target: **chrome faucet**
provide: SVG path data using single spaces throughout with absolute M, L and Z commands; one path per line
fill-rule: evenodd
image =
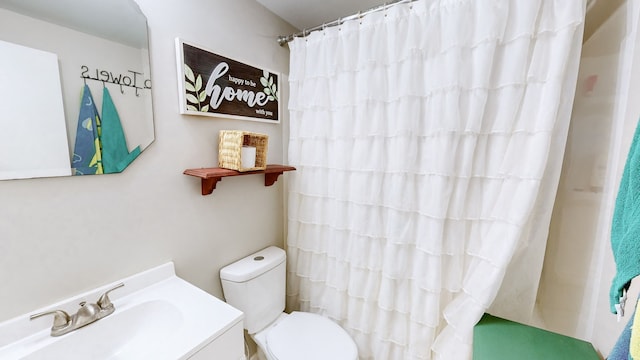
M 115 311 L 115 307 L 108 297 L 109 292 L 125 286 L 121 283 L 108 290 L 100 296 L 97 302 L 88 304 L 84 301 L 80 303 L 80 307 L 76 313 L 71 316 L 66 312 L 62 310 L 55 310 L 34 314 L 30 316 L 30 321 L 46 315 L 53 315 L 55 319 L 51 328 L 51 336 L 60 336 L 68 333 L 94 322 L 111 314 Z

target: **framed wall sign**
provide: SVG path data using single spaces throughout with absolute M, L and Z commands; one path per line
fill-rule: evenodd
M 266 69 L 252 66 L 214 53 L 201 47 L 186 42 L 178 38 L 176 42 L 180 101 L 180 112 L 184 114 L 220 117 L 275 123 L 280 123 L 280 101 L 279 96 L 280 90 L 279 75 Z

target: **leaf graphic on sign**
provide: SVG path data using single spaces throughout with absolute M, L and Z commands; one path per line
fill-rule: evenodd
M 194 74 L 191 68 L 186 64 L 185 65 L 185 77 L 190 81 L 193 83 L 195 80 Z
M 198 98 L 197 98 L 192 94 L 186 94 L 186 98 L 188 102 L 194 104 L 198 104 L 200 102 Z
M 200 91 L 202 88 L 202 78 L 199 74 L 195 82 L 195 91 Z
M 260 79 L 260 83 L 264 86 L 263 92 L 267 97 L 268 101 L 278 101 L 277 85 L 274 81 L 274 79 L 271 75 L 268 70 L 263 70 L 263 75 Z
M 190 111 L 196 111 L 207 112 L 209 108 L 209 105 L 202 106 L 207 97 L 206 90 L 203 90 L 203 82 L 201 74 L 196 75 L 186 63 L 184 66 L 185 74 L 185 90 L 186 108 Z

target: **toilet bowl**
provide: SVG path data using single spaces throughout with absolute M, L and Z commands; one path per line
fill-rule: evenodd
M 353 340 L 344 329 L 329 319 L 317 314 L 302 312 L 283 313 L 285 305 L 285 262 L 286 258 L 284 250 L 273 246 L 248 256 L 221 269 L 220 274 L 224 294 L 226 302 L 244 312 L 244 327 L 252 337 L 267 360 L 357 360 L 357 348 Z

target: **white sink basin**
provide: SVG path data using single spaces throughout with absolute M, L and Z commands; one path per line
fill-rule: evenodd
M 243 315 L 240 311 L 177 277 L 172 262 L 44 308 L 36 310 L 0 324 L 0 359 L 48 360 L 53 359 L 85 360 L 92 359 L 188 359 L 231 329 L 241 332 Z M 95 302 L 103 292 L 119 282 L 125 283 L 124 287 L 108 294 L 116 308 L 114 313 L 89 325 L 59 337 L 50 337 L 52 316 L 29 321 L 30 314 L 53 309 L 63 309 L 71 314 L 76 312 L 80 301 Z M 243 358 L 234 354 L 233 359 Z M 236 346 L 242 350 L 242 343 Z
M 155 358 L 154 354 L 160 350 L 158 347 L 171 342 L 171 335 L 185 323 L 180 310 L 170 303 L 162 300 L 154 300 L 138 304 L 105 318 L 109 320 L 86 327 L 62 337 L 27 355 L 22 358 L 26 360 L 49 359 L 66 359 L 70 356 L 79 359 L 136 359 Z M 140 344 L 153 344 L 153 346 L 137 346 Z

